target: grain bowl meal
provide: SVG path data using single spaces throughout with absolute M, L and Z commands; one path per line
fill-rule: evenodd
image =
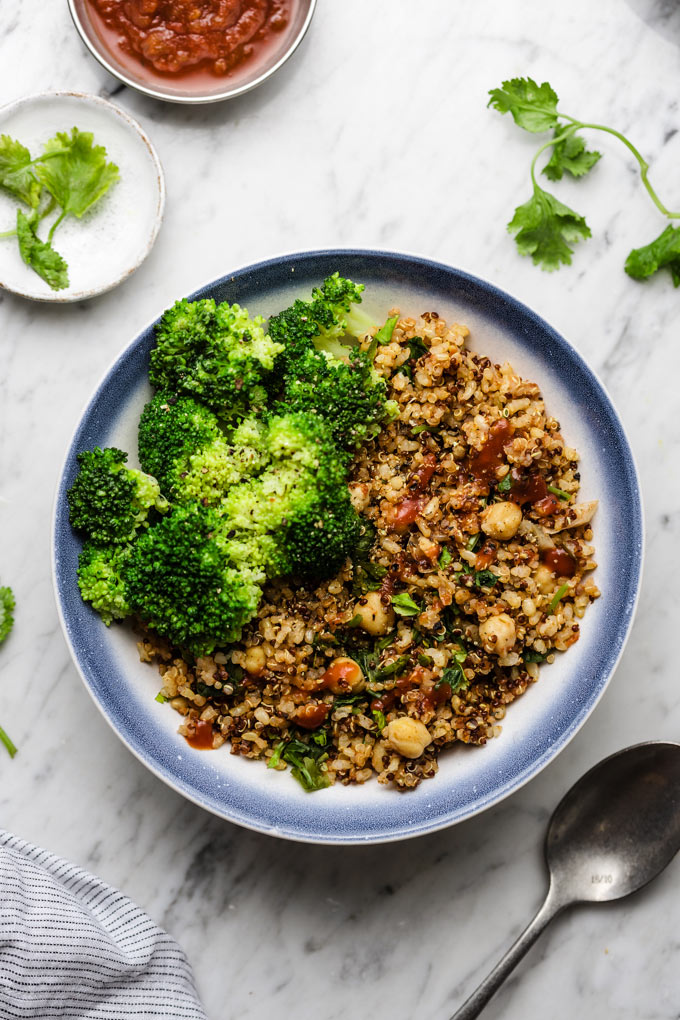
M 140 659 L 157 664 L 163 682 L 157 698 L 181 714 L 179 732 L 196 748 L 230 747 L 232 754 L 263 760 L 271 770 L 288 768 L 307 791 L 371 779 L 407 790 L 436 775 L 439 752 L 453 744 L 482 744 L 500 733 L 507 706 L 538 679 L 540 666 L 576 642 L 585 609 L 599 594 L 591 573 L 595 567 L 591 522 L 597 503 L 579 501 L 578 455 L 561 436 L 559 423 L 546 412 L 539 386 L 466 346 L 468 329 L 425 310 L 417 320 L 393 310 L 383 324 L 372 323 L 360 307 L 363 287 L 335 274 L 312 294 L 264 322 L 236 305 L 180 301 L 160 319 L 148 371 L 154 394 L 141 413 L 138 443 L 140 469 L 127 467 L 127 454 L 115 448 L 84 451 L 69 496 L 71 525 L 86 536 L 77 571 L 80 592 L 107 624 L 126 619 L 138 630 Z

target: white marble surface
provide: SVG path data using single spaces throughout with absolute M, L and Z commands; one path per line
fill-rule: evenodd
M 680 205 L 678 110 L 680 15 L 675 4 L 658 0 L 575 0 L 561 6 L 538 0 L 431 0 L 415 6 L 405 0 L 322 0 L 308 38 L 295 57 L 269 84 L 231 104 L 193 110 L 158 104 L 117 86 L 86 53 L 70 23 L 65 2 L 0 5 L 0 94 L 4 102 L 41 90 L 71 88 L 109 96 L 143 123 L 164 162 L 168 191 L 166 218 L 155 249 L 139 272 L 115 292 L 75 307 L 48 307 L 0 295 L 0 578 L 14 586 L 18 603 L 16 629 L 0 655 L 0 719 L 21 749 L 14 761 L 0 755 L 0 823 L 98 873 L 130 895 L 183 944 L 193 964 L 211 1020 L 281 1017 L 445 1020 L 538 906 L 546 884 L 540 847 L 548 815 L 564 791 L 595 761 L 622 746 L 651 738 L 677 739 L 680 708 L 673 628 L 677 626 L 680 504 L 677 323 L 680 295 L 666 278 L 638 286 L 621 271 L 626 252 L 663 228 L 622 149 L 613 139 L 597 138 L 605 158 L 587 183 L 559 185 L 560 196 L 586 214 L 595 236 L 577 252 L 573 267 L 548 276 L 518 257 L 504 227 L 515 204 L 525 200 L 532 139 L 485 107 L 486 91 L 516 73 L 552 81 L 567 110 L 628 131 L 652 164 L 652 179 L 670 204 Z M 592 717 L 558 759 L 519 793 L 479 818 L 430 837 L 383 847 L 341 849 L 287 844 L 224 824 L 172 793 L 131 756 L 104 722 L 81 685 L 59 629 L 50 576 L 50 521 L 54 488 L 65 446 L 85 400 L 112 359 L 137 331 L 174 298 L 235 267 L 283 250 L 344 245 L 416 250 L 486 277 L 535 308 L 578 347 L 607 384 L 627 428 L 641 471 L 648 526 L 647 566 L 636 626 L 615 677 Z M 677 968 L 680 860 L 636 898 L 604 907 L 585 907 L 555 922 L 485 1014 L 527 1020 L 617 1017 L 666 1020 L 680 1016 L 680 981 Z

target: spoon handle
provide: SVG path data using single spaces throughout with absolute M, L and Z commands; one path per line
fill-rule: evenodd
M 563 907 L 564 903 L 559 903 L 550 890 L 545 901 L 534 918 L 475 991 L 450 1019 L 453 1020 L 473 1020 L 477 1017 L 549 923 Z

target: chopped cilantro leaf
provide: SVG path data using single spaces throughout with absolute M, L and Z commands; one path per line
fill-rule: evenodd
M 534 133 L 546 131 L 557 126 L 557 109 L 558 97 L 550 85 L 546 81 L 540 85 L 530 78 L 515 78 L 502 83 L 502 88 L 489 90 L 490 99 L 488 104 L 503 114 L 510 112 L 516 124 L 526 130 Z
M 674 286 L 680 286 L 680 228 L 669 225 L 658 237 L 647 245 L 633 250 L 629 254 L 625 263 L 625 269 L 629 276 L 637 280 L 643 280 L 664 268 L 668 269 L 672 277 Z
M 555 610 L 561 600 L 567 592 L 569 588 L 569 584 L 564 584 L 558 588 L 549 605 L 549 612 L 553 614 Z
M 486 569 L 484 570 L 476 571 L 474 575 L 474 585 L 481 588 L 486 587 L 493 587 L 498 581 L 498 577 L 493 571 Z
M 561 179 L 565 171 L 574 177 L 584 176 L 598 161 L 602 157 L 600 152 L 587 150 L 584 138 L 576 133 L 571 133 L 553 146 L 550 159 L 544 167 L 542 172 L 553 182 Z M 559 136 L 564 129 L 558 126 L 555 130 L 555 137 Z
M 74 126 L 70 135 L 66 132 L 59 132 L 46 143 L 42 160 L 36 166 L 36 174 L 41 182 L 56 200 L 65 214 L 71 214 L 79 218 L 100 198 L 119 177 L 118 167 L 107 160 L 106 148 L 94 144 L 92 132 L 82 132 Z
M 548 656 L 533 649 L 529 648 L 523 652 L 522 658 L 525 663 L 542 663 Z
M 404 592 L 392 597 L 391 602 L 394 609 L 397 614 L 403 616 L 411 616 L 418 615 L 422 610 L 408 593 Z
M 0 135 L 0 185 L 11 194 L 32 208 L 37 208 L 40 198 L 41 186 L 31 169 L 31 156 L 29 150 L 19 142 L 7 135 Z
M 162 704 L 166 702 L 168 700 L 167 699 L 162 692 L 160 692 L 155 696 L 155 701 Z
M 386 725 L 386 721 L 385 716 L 383 712 L 379 710 L 373 710 L 371 714 L 375 720 L 378 732 L 382 732 Z
M 497 491 L 502 493 L 506 493 L 510 491 L 512 487 L 512 479 L 510 470 L 503 478 L 497 485 Z
M 374 338 L 381 346 L 390 343 L 396 324 L 398 320 L 398 316 L 394 316 L 387 319 L 385 323 L 376 333 Z
M 440 569 L 444 569 L 453 561 L 453 557 L 448 547 L 444 547 L 438 561 L 438 565 Z
M 58 252 L 54 250 L 49 242 L 41 241 L 37 236 L 33 222 L 26 217 L 22 210 L 17 209 L 17 234 L 20 253 L 24 262 L 46 281 L 53 290 L 65 289 L 69 285 L 68 268 L 66 262 Z
M 570 501 L 570 494 L 553 485 L 547 485 L 548 491 L 552 493 L 562 500 L 565 501 Z
M 561 264 L 571 264 L 572 244 L 591 236 L 591 232 L 584 218 L 537 185 L 534 185 L 533 195 L 526 203 L 516 208 L 514 215 L 507 228 L 514 235 L 519 254 L 531 256 L 534 263 L 547 271 L 557 270 Z

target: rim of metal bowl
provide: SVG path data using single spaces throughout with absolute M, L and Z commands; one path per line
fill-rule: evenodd
M 309 8 L 301 28 L 279 60 L 256 78 L 240 86 L 215 93 L 169 94 L 136 81 L 114 66 L 107 58 L 104 46 L 100 49 L 92 40 L 83 25 L 76 7 L 77 0 L 67 0 L 71 17 L 81 39 L 92 56 L 114 77 L 129 87 L 140 93 L 165 102 L 199 105 L 219 102 L 238 97 L 259 86 L 283 66 L 296 50 L 306 34 L 316 9 L 317 0 L 307 0 Z

